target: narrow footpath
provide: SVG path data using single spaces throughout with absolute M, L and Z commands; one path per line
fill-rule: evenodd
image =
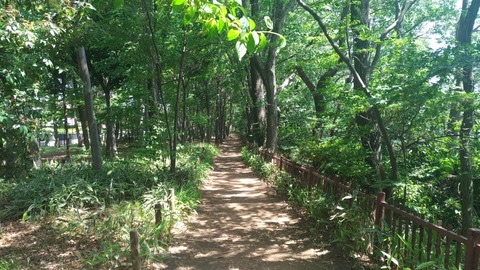
M 198 215 L 194 216 L 185 230 L 174 237 L 172 245 L 169 249 L 169 259 L 165 262 L 164 269 L 187 270 L 198 269 L 213 270 L 236 269 L 240 270 L 249 269 L 261 270 L 332 269 L 363 269 L 351 262 L 343 252 L 328 243 L 313 243 L 310 239 L 307 226 L 282 199 L 274 195 L 273 189 L 260 180 L 241 160 L 240 149 L 241 145 L 239 139 L 229 137 L 222 146 L 222 154 L 216 157 L 214 170 L 211 172 L 209 181 L 204 185 L 202 203 L 198 210 Z

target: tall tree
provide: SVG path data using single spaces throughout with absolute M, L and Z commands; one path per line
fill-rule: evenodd
M 472 98 L 467 100 L 463 107 L 464 107 L 460 132 L 460 153 L 459 157 L 460 161 L 460 188 L 462 207 L 462 230 L 465 235 L 468 229 L 472 226 L 472 221 L 474 209 L 473 206 L 473 196 L 474 186 L 472 172 L 472 163 L 471 134 L 475 119 L 475 109 Z M 457 28 L 456 37 L 461 53 L 459 57 L 462 62 L 461 69 L 457 80 L 461 82 L 460 86 L 466 94 L 472 94 L 474 91 L 473 64 L 467 60 L 470 54 L 472 39 L 472 35 L 474 31 L 474 26 L 478 13 L 480 5 L 480 0 L 463 0 L 461 12 Z
M 273 4 L 272 17 L 273 24 L 272 31 L 278 34 L 271 34 L 269 38 L 269 43 L 271 44 L 266 52 L 265 59 L 264 61 L 260 55 L 256 53 L 253 57 L 255 67 L 261 78 L 265 87 L 266 97 L 266 118 L 267 122 L 266 131 L 266 148 L 272 152 L 276 152 L 278 136 L 278 101 L 277 97 L 278 93 L 276 73 L 276 65 L 277 57 L 281 46 L 276 46 L 284 42 L 283 38 L 279 35 L 283 32 L 288 13 L 293 10 L 296 4 L 294 0 L 275 0 Z
M 92 166 L 96 171 L 100 171 L 102 168 L 102 164 L 101 147 L 97 124 L 94 109 L 94 107 L 91 82 L 90 77 L 85 50 L 83 46 L 78 48 L 76 53 L 79 67 L 79 74 L 83 82 L 83 91 L 85 102 L 85 109 L 88 126 L 90 142 L 90 146 L 92 158 Z

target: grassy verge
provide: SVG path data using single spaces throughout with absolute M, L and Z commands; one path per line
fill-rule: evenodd
M 61 233 L 63 238 L 88 240 L 93 248 L 87 249 L 78 255 L 87 269 L 109 269 L 122 267 L 127 263 L 129 255 L 129 230 L 137 230 L 141 237 L 140 244 L 143 260 L 146 264 L 161 259 L 160 255 L 170 239 L 170 230 L 175 222 L 194 211 L 200 199 L 200 185 L 213 164 L 213 157 L 219 152 L 215 147 L 205 144 L 194 144 L 180 147 L 178 154 L 178 172 L 173 175 L 168 172 L 166 163 L 156 155 L 136 153 L 119 159 L 105 161 L 103 172 L 94 172 L 87 163 L 75 159 L 62 166 L 57 164 L 47 164 L 40 169 L 30 172 L 25 178 L 12 181 L 0 180 L 0 220 L 18 220 L 48 223 Z M 32 268 L 14 258 L 0 258 L 0 269 Z M 163 221 L 160 225 L 155 224 L 154 204 L 163 205 Z M 175 209 L 169 209 L 168 196 L 169 189 L 175 189 Z

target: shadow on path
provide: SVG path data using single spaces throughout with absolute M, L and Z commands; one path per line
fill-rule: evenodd
M 216 157 L 214 170 L 211 172 L 209 181 L 204 185 L 202 205 L 198 208 L 198 215 L 193 218 L 186 231 L 174 237 L 172 245 L 169 249 L 169 257 L 162 269 L 186 270 L 191 269 L 281 269 L 343 269 L 356 269 L 343 253 L 326 243 L 314 245 L 309 238 L 307 229 L 299 217 L 295 215 L 288 205 L 279 198 L 273 195 L 273 190 L 264 183 L 242 162 L 240 154 L 240 141 L 235 138 L 229 138 L 222 146 L 222 154 Z

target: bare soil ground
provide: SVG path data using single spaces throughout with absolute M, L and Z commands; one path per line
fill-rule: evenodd
M 330 233 L 327 229 L 313 241 L 308 229 L 308 225 L 291 207 L 275 194 L 274 190 L 263 182 L 248 168 L 243 164 L 240 154 L 240 143 L 238 139 L 229 138 L 222 147 L 222 154 L 216 158 L 214 171 L 210 175 L 209 181 L 204 187 L 202 205 L 198 208 L 198 213 L 188 225 L 186 230 L 174 237 L 174 242 L 169 249 L 170 259 L 163 265 L 162 269 L 188 270 L 193 269 L 265 269 L 301 269 L 364 269 L 361 265 L 349 258 L 343 250 L 336 246 L 330 244 Z

